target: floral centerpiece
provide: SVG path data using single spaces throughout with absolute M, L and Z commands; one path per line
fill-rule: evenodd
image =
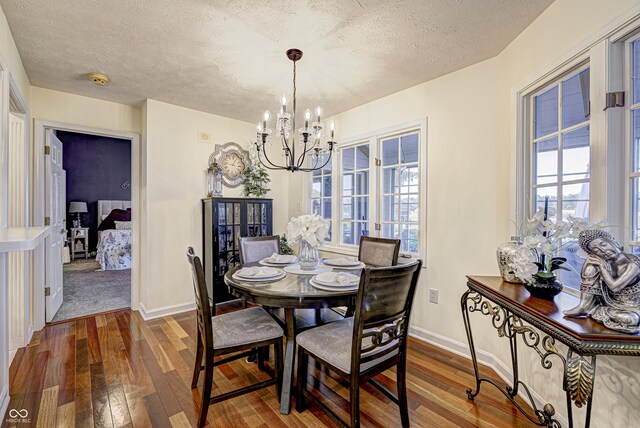
M 569 215 L 566 220 L 552 220 L 548 216 L 556 216 L 555 210 L 548 207 L 548 201 L 545 201 L 545 208 L 537 212 L 524 225 L 522 244 L 517 248 L 509 266 L 515 276 L 525 283 L 525 287 L 533 294 L 539 297 L 551 297 L 562 290 L 562 285 L 557 280 L 556 273 L 558 269 L 570 270 L 565 265 L 567 258 L 559 256 L 562 251 L 575 243 L 580 231 L 594 227 L 584 219 Z
M 299 243 L 299 250 L 298 259 L 301 269 L 306 270 L 312 270 L 316 268 L 319 263 L 318 246 L 328 238 L 330 221 L 318 215 L 303 215 L 291 219 L 287 226 L 287 238 L 290 243 Z

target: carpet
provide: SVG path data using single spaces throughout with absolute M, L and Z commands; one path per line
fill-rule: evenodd
M 111 271 L 95 271 L 101 267 L 93 258 L 86 260 L 77 260 L 65 265 L 63 274 L 64 294 L 64 299 L 60 309 L 51 322 L 55 322 L 117 309 L 127 308 L 131 306 L 130 298 L 131 294 L 131 270 Z

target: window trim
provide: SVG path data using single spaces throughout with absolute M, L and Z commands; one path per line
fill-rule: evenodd
M 428 166 L 428 140 L 427 135 L 428 117 L 414 120 L 345 138 L 338 143 L 337 150 L 332 159 L 332 166 L 333 176 L 341 177 L 342 163 L 341 149 L 368 143 L 370 148 L 369 165 L 369 221 L 372 226 L 379 221 L 381 199 L 379 193 L 381 178 L 374 161 L 379 155 L 378 150 L 380 142 L 384 139 L 413 131 L 417 131 L 419 135 L 419 170 L 420 196 L 419 205 L 420 215 L 418 239 L 419 239 L 419 252 L 415 254 L 409 254 L 412 258 L 419 257 L 425 260 L 427 253 L 427 234 Z M 357 255 L 358 251 L 358 245 L 341 244 L 339 235 L 334 233 L 331 240 L 321 246 L 320 250 L 338 254 Z M 332 229 L 341 232 L 340 215 L 342 207 L 341 180 L 332 179 L 332 191 L 334 195 L 339 195 L 338 203 L 332 205 Z M 310 189 L 312 184 L 311 173 L 304 189 Z M 305 212 L 310 212 L 310 206 L 305 208 Z

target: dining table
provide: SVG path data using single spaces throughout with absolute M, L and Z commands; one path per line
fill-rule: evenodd
M 252 304 L 273 308 L 282 308 L 284 312 L 284 326 L 286 341 L 280 414 L 289 414 L 291 409 L 291 397 L 293 389 L 294 369 L 296 346 L 296 309 L 317 309 L 337 307 L 354 307 L 357 294 L 357 290 L 343 290 L 329 291 L 316 288 L 309 283 L 315 273 L 305 274 L 287 273 L 283 278 L 272 281 L 259 282 L 238 280 L 233 274 L 243 267 L 259 266 L 258 262 L 233 267 L 224 275 L 224 280 L 231 294 Z M 362 269 L 350 270 L 340 269 L 340 271 L 359 275 Z

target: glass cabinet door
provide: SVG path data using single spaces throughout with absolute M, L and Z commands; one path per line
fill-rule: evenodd
M 230 268 L 239 263 L 239 242 L 241 234 L 241 204 L 238 202 L 218 202 L 218 247 L 219 255 L 218 260 L 219 266 L 219 274 L 222 275 Z
M 268 219 L 268 202 L 251 201 L 253 202 L 247 202 L 247 236 L 253 237 L 256 236 L 264 236 L 269 234 Z

